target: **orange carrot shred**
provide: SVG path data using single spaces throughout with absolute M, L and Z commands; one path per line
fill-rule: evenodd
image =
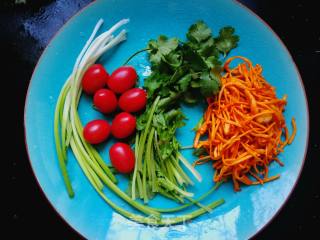
M 297 129 L 295 120 L 293 117 L 291 123 L 292 123 L 293 131 L 291 135 L 288 140 L 288 144 L 291 144 L 293 141 L 295 137 Z

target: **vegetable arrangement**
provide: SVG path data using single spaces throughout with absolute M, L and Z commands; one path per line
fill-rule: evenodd
M 134 200 L 117 186 L 117 179 L 92 144 L 97 144 L 107 139 L 110 134 L 118 138 L 125 138 L 135 131 L 135 119 L 129 112 L 122 112 L 115 117 L 110 128 L 109 123 L 102 119 L 93 120 L 83 128 L 77 109 L 81 95 L 83 89 L 87 94 L 94 94 L 93 99 L 97 109 L 104 113 L 109 113 L 113 111 L 118 103 L 123 110 L 133 112 L 142 110 L 147 102 L 145 93 L 140 89 L 130 89 L 135 85 L 136 75 L 132 68 L 127 66 L 120 67 L 123 71 L 117 70 L 110 75 L 100 66 L 94 64 L 102 54 L 125 39 L 125 29 L 116 36 L 112 36 L 114 32 L 129 21 L 125 19 L 117 23 L 107 31 L 95 37 L 103 22 L 99 20 L 90 37 L 77 59 L 73 71 L 63 87 L 57 101 L 54 120 L 54 131 L 57 154 L 62 174 L 69 196 L 73 198 L 74 192 L 66 169 L 67 157 L 66 151 L 70 147 L 84 173 L 95 190 L 111 207 L 124 216 L 134 221 L 155 225 L 174 224 L 192 219 L 222 204 L 224 200 L 222 199 L 212 202 L 206 206 L 198 203 L 218 187 L 220 183 L 216 184 L 210 191 L 196 200 L 188 198 L 189 202 L 174 208 L 153 208 Z M 111 162 L 120 173 L 128 173 L 132 171 L 135 164 L 135 159 L 138 154 L 145 154 L 141 144 L 147 136 L 136 134 L 136 142 L 141 147 L 135 146 L 135 153 L 126 143 L 115 143 L 109 151 Z M 130 212 L 114 203 L 103 191 L 105 185 L 123 200 L 146 216 Z M 195 204 L 200 207 L 186 215 L 162 218 L 161 213 L 179 211 Z M 167 114 L 167 120 L 181 121 L 172 130 L 181 125 L 182 111 L 175 111 Z M 118 100 L 114 93 L 122 94 Z M 170 191 L 174 185 L 168 185 L 167 187 Z M 150 151 L 150 140 L 146 150 Z M 110 89 L 103 89 L 106 83 Z M 187 166 L 192 169 L 186 160 L 181 160 L 186 162 Z M 110 105 L 104 102 L 110 100 Z M 140 128 L 143 123 L 139 122 Z
M 238 36 L 234 35 L 234 28 L 228 27 L 221 29 L 218 37 L 213 37 L 211 30 L 202 20 L 190 26 L 187 35 L 187 42 L 183 42 L 175 38 L 169 38 L 162 35 L 156 40 L 150 40 L 147 47 L 152 71 L 150 76 L 145 79 L 144 86 L 148 93 L 147 110 L 137 118 L 137 129 L 135 146 L 136 152 L 136 164 L 131 183 L 131 198 L 141 197 L 146 204 L 156 193 L 183 203 L 185 197 L 192 197 L 193 193 L 186 191 L 186 186 L 194 184 L 181 167 L 180 162 L 188 169 L 199 182 L 202 180 L 200 175 L 179 152 L 181 146 L 175 136 L 177 128 L 184 126 L 185 117 L 180 108 L 180 102 L 195 104 L 204 98 L 218 93 L 220 86 L 221 63 L 219 59 L 221 54 L 225 56 L 230 50 L 237 46 Z
M 61 90 L 56 107 L 54 121 L 54 131 L 57 154 L 62 174 L 69 196 L 73 197 L 74 193 L 67 171 L 67 149 L 71 149 L 88 180 L 100 196 L 115 210 L 124 216 L 136 222 L 154 225 L 163 225 L 180 223 L 194 218 L 211 210 L 224 203 L 223 198 L 203 206 L 200 202 L 218 188 L 223 181 L 232 178 L 235 190 L 240 190 L 239 181 L 249 185 L 267 182 L 277 178 L 268 176 L 268 165 L 274 160 L 282 164 L 276 156 L 285 146 L 293 141 L 296 129 L 293 118 L 294 133 L 289 137 L 282 112 L 286 103 L 286 99 L 277 99 L 274 90 L 262 76 L 262 67 L 258 65 L 254 67 L 250 61 L 240 57 L 245 62 L 230 70 L 229 64 L 235 58 L 230 58 L 223 66 L 223 61 L 230 51 L 238 45 L 239 38 L 232 27 L 225 27 L 220 30 L 218 36 L 214 36 L 211 30 L 202 20 L 191 25 L 186 35 L 186 41 L 161 35 L 155 40 L 150 40 L 145 48 L 134 53 L 125 64 L 109 74 L 102 65 L 96 63 L 100 56 L 125 39 L 125 29 L 113 37 L 114 32 L 129 21 L 125 18 L 105 32 L 95 37 L 103 22 L 99 20 L 90 37 L 77 59 L 71 74 Z M 188 191 L 187 186 L 195 184 L 185 171 L 185 167 L 197 181 L 202 182 L 201 176 L 181 153 L 182 148 L 175 135 L 177 129 L 185 125 L 186 118 L 181 109 L 181 103 L 196 104 L 207 99 L 208 107 L 203 117 L 195 127 L 194 154 L 201 157 L 194 164 L 200 164 L 212 160 L 215 171 L 213 188 L 197 199 L 193 199 L 193 193 Z M 110 114 L 120 109 L 110 125 L 105 119 L 94 119 L 83 127 L 77 110 L 82 91 L 93 96 L 94 107 L 103 114 Z M 110 147 L 109 154 L 110 162 L 118 173 L 125 174 L 129 177 L 129 186 L 126 192 L 119 189 L 114 173 L 93 146 L 107 140 L 111 136 L 121 140 Z M 144 79 L 144 89 L 135 87 L 138 77 L 134 68 L 126 65 L 135 55 L 147 51 L 152 71 L 151 75 Z M 180 204 L 177 208 L 157 208 L 146 205 L 157 193 Z M 133 213 L 121 207 L 111 200 L 103 191 L 105 186 L 140 213 Z M 161 213 L 174 213 L 197 204 L 198 209 L 183 215 L 172 217 L 163 217 Z M 130 136 L 134 141 L 134 149 L 126 142 Z M 284 130 L 285 141 L 280 140 Z M 248 174 L 257 180 L 250 180 Z M 223 70 L 227 73 L 222 76 Z
M 66 150 L 70 147 L 84 173 L 92 185 L 102 198 L 112 207 L 124 216 L 137 221 L 147 221 L 147 219 L 129 212 L 113 203 L 102 191 L 104 184 L 130 205 L 144 213 L 156 217 L 154 218 L 160 220 L 160 214 L 156 211 L 133 200 L 116 185 L 117 181 L 107 164 L 103 160 L 95 148 L 84 139 L 82 126 L 77 109 L 81 94 L 81 81 L 86 70 L 97 61 L 102 54 L 121 42 L 125 39 L 126 30 L 123 30 L 116 36 L 111 35 L 120 27 L 129 21 L 125 19 L 119 22 L 107 31 L 101 34 L 96 39 L 95 36 L 104 21 L 99 20 L 90 37 L 77 59 L 73 71 L 63 87 L 59 96 L 56 107 L 54 121 L 54 131 L 56 147 L 59 163 L 67 190 L 70 197 L 74 197 L 74 192 L 69 179 L 66 167 L 67 157 Z M 103 87 L 102 84 L 98 87 Z

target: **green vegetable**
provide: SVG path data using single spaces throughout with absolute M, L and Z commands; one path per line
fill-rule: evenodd
M 195 204 L 197 204 L 202 200 L 207 197 L 215 191 L 222 183 L 223 182 L 217 182 L 212 188 L 197 199 L 189 202 L 189 203 L 184 204 L 180 206 L 171 208 L 151 208 L 159 212 L 169 213 L 170 212 L 175 212 L 180 211 L 186 208 Z
M 161 63 L 161 61 L 165 60 L 166 57 L 175 50 L 178 46 L 179 42 L 177 38 L 173 38 L 169 39 L 165 36 L 164 35 L 160 35 L 157 40 L 158 41 L 152 40 L 148 43 L 148 48 L 150 49 L 149 51 L 153 54 L 150 54 L 150 62 L 153 64 L 157 65 Z
M 219 37 L 216 40 L 217 49 L 224 54 L 224 56 L 230 52 L 233 48 L 237 47 L 238 41 L 239 41 L 239 37 L 236 35 L 234 35 L 235 29 L 229 26 L 221 29 L 219 33 Z
M 211 37 L 212 33 L 211 29 L 202 21 L 198 21 L 198 22 L 190 26 L 189 30 L 187 34 L 187 37 L 191 42 L 195 42 L 200 43 L 206 40 Z
M 205 97 L 209 97 L 213 95 L 216 95 L 219 91 L 220 83 L 219 76 L 218 76 L 211 72 L 203 72 L 200 77 L 200 90 L 201 94 Z
M 148 97 L 151 104 L 157 95 L 162 98 L 179 94 L 179 97 L 175 100 L 182 99 L 187 103 L 194 104 L 198 102 L 202 99 L 199 95 L 206 97 L 217 94 L 220 88 L 220 74 L 222 70 L 222 62 L 218 59 L 222 53 L 224 56 L 237 46 L 239 40 L 238 36 L 234 34 L 234 29 L 231 27 L 225 27 L 220 30 L 219 36 L 215 37 L 212 34 L 212 30 L 202 21 L 198 21 L 190 27 L 186 35 L 188 40 L 184 43 L 176 38 L 169 38 L 163 35 L 159 36 L 157 40 L 150 40 L 147 47 L 149 55 L 149 59 L 151 64 L 152 74 L 145 79 L 145 87 L 148 93 Z

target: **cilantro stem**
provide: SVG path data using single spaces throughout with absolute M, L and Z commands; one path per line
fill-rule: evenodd
M 147 156 L 145 156 L 145 159 L 143 163 L 143 168 L 142 179 L 142 183 L 143 197 L 144 203 L 147 203 L 148 202 L 147 189 L 147 184 L 146 180 L 147 174 L 146 172 L 147 168 Z
M 148 197 L 147 192 L 146 192 L 148 188 L 146 180 L 147 178 L 147 173 L 148 171 L 148 176 L 151 177 L 151 182 L 152 180 L 152 176 L 153 176 L 150 171 L 152 167 L 151 167 L 153 160 L 151 157 L 152 145 L 155 129 L 156 128 L 152 127 L 148 137 L 146 148 L 144 164 L 143 169 L 143 182 L 144 198 L 144 202 L 147 203 L 148 201 Z
M 147 123 L 144 130 L 143 130 L 140 143 L 139 146 L 138 157 L 137 162 L 138 160 L 138 170 L 142 171 L 142 161 L 144 150 L 146 139 L 149 132 L 149 127 L 150 129 L 151 122 L 153 118 L 153 115 L 155 111 L 157 106 L 160 99 L 159 95 L 155 100 L 151 107 L 147 122 Z
M 135 195 L 136 191 L 136 187 L 137 171 L 137 163 L 138 165 L 137 161 L 135 161 L 135 166 L 133 175 L 132 180 L 132 187 L 131 191 L 132 195 L 132 199 L 135 200 L 136 196 Z M 137 159 L 138 155 L 139 141 L 139 133 L 136 133 L 135 144 L 135 159 Z
M 187 175 L 182 169 L 179 164 L 173 156 L 170 157 L 172 157 L 172 161 L 174 165 L 174 166 L 184 179 L 186 182 L 192 185 L 194 185 L 194 183 Z
M 204 119 L 205 118 L 201 117 L 194 128 L 192 130 L 196 132 L 197 132 L 202 125 L 204 120 Z
M 131 220 L 144 224 L 152 225 L 157 226 L 167 226 L 175 224 L 183 223 L 190 220 L 195 218 L 205 213 L 207 211 L 204 209 L 199 209 L 189 213 L 189 214 L 179 216 L 175 217 L 170 217 L 158 219 L 153 216 L 154 215 L 147 216 L 147 217 L 132 213 L 120 207 L 115 203 L 108 198 L 101 190 L 97 189 L 96 189 L 99 195 L 113 208 L 122 215 L 126 217 Z M 207 205 L 206 208 L 210 209 L 211 211 L 225 202 L 222 198 L 218 200 L 213 202 Z
M 160 178 L 159 181 L 161 184 L 161 185 L 170 190 L 174 190 L 181 194 L 182 195 L 188 197 L 192 197 L 193 195 L 193 193 L 185 191 L 176 186 L 176 184 L 172 183 L 168 178 L 164 177 L 162 178 Z
M 142 183 L 140 172 L 138 172 L 137 177 L 137 183 L 139 195 L 140 200 L 141 199 L 143 198 L 143 194 Z
M 152 208 L 155 210 L 159 212 L 164 213 L 175 212 L 180 211 L 193 205 L 201 201 L 207 197 L 211 194 L 217 189 L 219 188 L 222 183 L 223 182 L 218 182 L 209 190 L 198 198 L 194 200 L 193 201 L 177 207 L 169 208 Z
M 180 153 L 178 153 L 178 157 L 180 160 L 185 166 L 185 167 L 189 169 L 189 170 L 200 183 L 202 180 L 202 178 L 198 171 L 195 169 L 194 168 L 188 161 L 188 160 L 183 157 Z
M 151 178 L 152 180 L 151 179 L 152 192 L 158 192 L 158 186 L 156 180 L 156 164 L 154 156 L 154 146 L 151 146 L 152 149 L 151 154 L 151 162 L 150 166 L 151 174 Z M 156 135 L 155 133 L 154 135 Z
M 148 48 L 144 48 L 146 49 L 142 49 L 138 51 L 133 54 L 127 59 L 123 65 L 124 66 L 125 64 L 126 66 L 128 62 L 133 58 L 140 53 L 150 50 L 152 49 Z
M 189 145 L 191 146 L 183 146 L 179 148 L 182 150 L 193 149 L 194 148 L 193 145 Z

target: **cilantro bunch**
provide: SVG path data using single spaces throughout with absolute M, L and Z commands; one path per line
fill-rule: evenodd
M 194 195 L 186 190 L 186 186 L 194 183 L 181 167 L 180 162 L 190 171 L 197 180 L 201 181 L 200 175 L 179 152 L 181 146 L 175 136 L 176 130 L 184 125 L 185 116 L 180 109 L 181 102 L 194 104 L 205 98 L 218 94 L 220 87 L 220 76 L 222 69 L 221 55 L 225 57 L 238 44 L 239 38 L 232 27 L 225 27 L 221 29 L 218 36 L 214 37 L 210 28 L 201 20 L 190 26 L 186 36 L 188 41 L 184 42 L 176 38 L 169 38 L 161 34 L 157 40 L 150 40 L 147 47 L 152 71 L 151 75 L 144 80 L 144 87 L 147 91 L 148 101 L 146 111 L 138 117 L 135 147 L 136 153 L 136 166 L 131 179 L 129 192 L 133 199 L 140 197 L 146 203 L 157 193 L 182 203 L 185 198 L 189 199 Z
M 157 40 L 150 40 L 147 47 L 149 50 L 149 58 L 151 65 L 152 73 L 149 77 L 145 79 L 144 85 L 147 90 L 149 99 L 153 101 L 157 95 L 163 98 L 172 97 L 178 95 L 173 101 L 183 101 L 187 103 L 196 103 L 201 99 L 217 94 L 220 88 L 220 75 L 222 68 L 222 64 L 220 60 L 221 55 L 226 56 L 231 50 L 237 46 L 239 40 L 238 36 L 234 34 L 235 30 L 231 27 L 225 27 L 221 29 L 218 36 L 214 37 L 210 28 L 202 21 L 198 21 L 190 27 L 186 35 L 187 41 L 183 42 L 175 38 L 169 38 L 161 34 Z

